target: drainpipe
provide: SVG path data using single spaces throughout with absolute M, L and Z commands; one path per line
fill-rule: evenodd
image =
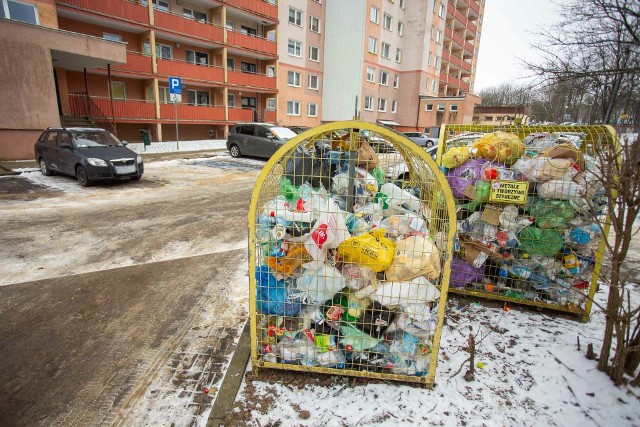
M 109 95 L 110 101 L 111 111 L 113 123 L 113 127 L 115 135 L 117 136 L 117 130 L 115 118 L 114 108 L 113 97 L 112 88 L 111 71 L 111 67 L 109 63 L 107 64 L 108 78 Z
M 87 116 L 91 118 L 91 113 L 90 109 L 89 96 L 88 83 L 87 72 L 86 68 L 83 68 L 84 72 L 84 77 L 85 95 L 86 95 L 84 100 L 86 109 Z

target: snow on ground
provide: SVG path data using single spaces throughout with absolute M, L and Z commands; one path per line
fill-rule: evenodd
M 196 140 L 194 141 L 175 141 L 153 142 L 145 148 L 144 144 L 140 143 L 130 143 L 126 146 L 137 153 L 161 153 L 183 151 L 194 151 L 218 149 L 226 149 L 226 140 Z
M 444 328 L 436 378 L 437 386 L 433 391 L 396 383 L 374 383 L 345 387 L 340 383 L 325 387 L 309 384 L 300 389 L 284 384 L 271 384 L 254 378 L 251 392 L 244 385 L 238 398 L 241 403 L 269 395 L 274 401 L 252 412 L 254 425 L 348 426 L 381 425 L 500 426 L 640 426 L 640 404 L 637 397 L 640 390 L 615 387 L 607 376 L 596 369 L 596 362 L 585 359 L 586 344 L 592 343 L 598 353 L 604 324 L 604 315 L 596 310 L 588 323 L 567 319 L 548 312 L 542 313 L 513 307 L 507 312 L 500 307 L 491 307 L 483 302 L 466 304 L 458 316 L 451 315 L 452 309 L 461 303 L 452 294 L 449 299 L 447 324 Z M 486 364 L 482 369 L 476 369 L 476 381 L 468 382 L 462 379 L 468 365 L 457 375 L 450 379 L 469 355 L 464 350 L 470 330 L 478 334 L 476 361 Z M 602 303 L 607 298 L 604 286 L 595 298 Z M 633 287 L 636 299 L 640 298 L 640 286 Z M 577 337 L 580 337 L 581 349 L 577 350 Z

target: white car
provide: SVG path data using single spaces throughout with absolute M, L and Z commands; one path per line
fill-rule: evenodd
M 409 180 L 409 169 L 403 157 L 397 153 L 390 153 L 392 154 L 381 155 L 379 156 L 380 160 L 380 165 L 385 173 L 385 177 L 392 180 Z M 425 150 L 435 161 L 437 156 L 437 146 L 438 145 L 425 149 Z

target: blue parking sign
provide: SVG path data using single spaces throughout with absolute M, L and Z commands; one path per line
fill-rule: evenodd
M 181 79 L 176 77 L 169 77 L 168 80 L 169 84 L 170 94 L 181 94 L 182 85 L 181 83 Z

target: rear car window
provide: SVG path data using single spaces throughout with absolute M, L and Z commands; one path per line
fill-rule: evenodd
M 270 135 L 272 135 L 271 131 L 266 128 L 259 126 L 257 128 L 257 136 L 259 137 L 266 138 Z
M 238 126 L 237 134 L 238 133 L 246 135 L 254 135 L 255 131 L 255 127 L 252 125 L 240 125 L 242 126 Z
M 56 140 L 57 138 L 58 132 L 49 132 L 48 136 L 47 137 L 47 144 L 54 145 L 56 144 Z

